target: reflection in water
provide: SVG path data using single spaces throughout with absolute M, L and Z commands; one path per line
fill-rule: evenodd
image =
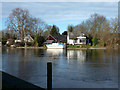
M 39 49 L 17 49 L 3 48 L 2 53 L 2 58 L 3 70 L 15 76 L 30 82 L 37 85 L 45 88 L 47 84 L 46 75 L 47 77 L 46 68 L 47 62 L 51 61 L 53 64 L 53 87 L 56 88 L 102 88 L 109 88 L 118 87 L 118 60 L 120 57 L 117 56 L 119 56 L 118 51 L 114 50 L 66 50 L 68 51 L 61 49 L 49 49 L 45 50 Z
M 75 59 L 81 62 L 85 62 L 86 58 L 86 50 L 69 50 L 68 49 L 67 54 L 68 61 L 74 59 Z
M 46 52 L 47 53 L 46 56 L 48 57 L 59 58 L 59 56 L 63 55 L 63 49 L 47 49 Z

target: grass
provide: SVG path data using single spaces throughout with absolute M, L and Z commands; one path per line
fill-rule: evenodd
M 89 48 L 91 46 L 85 45 L 83 46 L 79 45 L 69 45 L 68 48 Z
M 85 45 L 80 48 L 90 48 L 90 46 L 89 45 Z
M 96 46 L 84 45 L 68 45 L 68 48 L 74 49 L 78 48 L 77 49 L 81 48 L 79 49 L 86 48 L 87 49 L 91 47 L 94 48 L 103 48 L 103 46 Z

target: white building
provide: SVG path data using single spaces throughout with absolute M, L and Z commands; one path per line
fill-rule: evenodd
M 28 35 L 24 37 L 24 42 L 34 42 L 34 39 L 29 35 Z M 15 40 L 15 43 L 18 43 L 23 42 L 19 39 Z
M 34 39 L 29 35 L 28 35 L 24 37 L 24 42 L 34 42 Z
M 67 39 L 67 44 L 77 45 L 86 44 L 87 42 L 87 36 L 86 38 L 85 34 L 81 33 L 78 37 L 74 37 L 73 33 L 68 32 Z

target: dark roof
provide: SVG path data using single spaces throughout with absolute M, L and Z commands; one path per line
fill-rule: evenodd
M 69 32 L 69 38 L 71 39 L 75 39 L 80 36 L 82 37 L 86 36 L 85 37 L 87 36 L 83 33 L 81 33 L 78 35 L 73 34 L 75 33 Z
M 34 39 L 36 37 L 32 35 L 31 37 Z
M 72 39 L 76 38 L 74 34 L 70 32 L 69 33 L 69 38 Z
M 52 36 L 58 41 L 66 42 L 67 40 L 67 35 L 50 35 Z

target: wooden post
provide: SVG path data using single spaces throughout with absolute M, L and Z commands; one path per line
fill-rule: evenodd
M 47 90 L 52 90 L 52 64 L 53 63 L 49 62 L 47 64 Z

